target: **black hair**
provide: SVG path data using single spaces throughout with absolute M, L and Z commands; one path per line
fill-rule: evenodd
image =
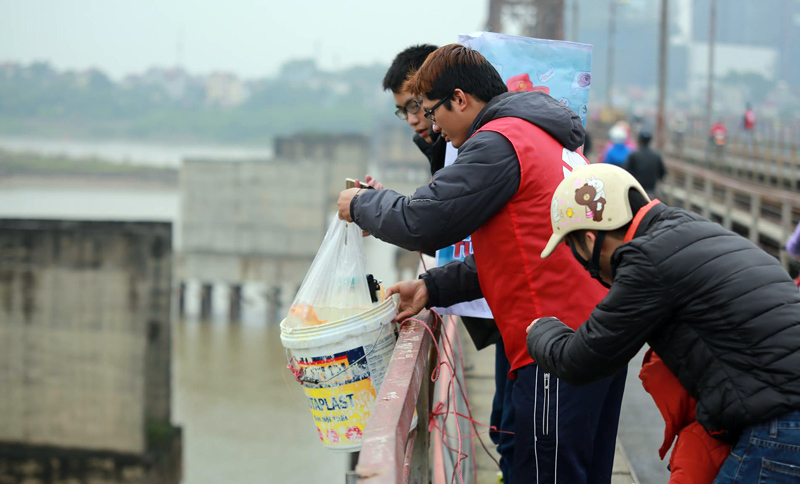
M 428 55 L 436 50 L 436 46 L 429 44 L 420 44 L 409 47 L 398 54 L 393 61 L 382 82 L 383 90 L 390 90 L 395 93 L 401 92 L 404 83 L 410 74 L 417 70 L 424 62 Z
M 642 128 L 638 135 L 638 140 L 641 145 L 647 147 L 652 140 L 653 136 L 650 130 L 646 128 Z
M 423 94 L 430 99 L 443 99 L 451 97 L 455 89 L 459 89 L 483 102 L 487 103 L 496 96 L 509 90 L 497 71 L 486 58 L 477 51 L 459 44 L 450 44 L 440 48 L 428 57 L 424 64 L 409 81 L 409 90 L 414 93 Z M 451 109 L 450 102 L 445 103 L 447 110 Z

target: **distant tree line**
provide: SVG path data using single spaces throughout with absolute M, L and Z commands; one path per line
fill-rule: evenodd
M 143 139 L 244 143 L 266 142 L 276 135 L 305 131 L 328 132 L 366 132 L 379 120 L 391 115 L 391 98 L 380 91 L 380 85 L 386 66 L 378 65 L 357 67 L 334 72 L 321 71 L 312 61 L 295 61 L 286 63 L 277 77 L 245 81 L 232 74 L 216 73 L 203 76 L 191 75 L 181 69 L 151 69 L 142 74 L 131 75 L 117 82 L 98 69 L 82 71 L 57 71 L 48 63 L 38 62 L 27 65 L 11 63 L 0 64 L 0 133 L 24 135 Z
M 59 156 L 50 156 L 33 153 L 15 152 L 0 150 L 0 178 L 5 179 L 21 176 L 27 176 L 39 178 L 74 178 L 104 180 L 135 180 L 173 186 L 178 184 L 178 169 L 170 167 L 158 167 L 143 165 L 123 163 L 115 163 L 93 158 L 70 158 Z

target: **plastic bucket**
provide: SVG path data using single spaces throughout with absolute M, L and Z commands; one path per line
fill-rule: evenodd
M 290 363 L 301 376 L 300 380 L 321 441 L 327 447 L 334 450 L 352 452 L 360 449 L 362 435 L 375 400 L 389 365 L 395 344 L 394 328 L 391 322 L 397 312 L 394 299 L 390 298 L 365 312 L 353 317 L 316 326 L 296 328 L 288 328 L 284 320 L 281 324 L 281 340 L 284 346 L 291 354 Z

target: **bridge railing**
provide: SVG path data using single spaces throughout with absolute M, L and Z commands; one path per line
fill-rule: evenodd
M 712 146 L 707 136 L 696 130 L 687 132 L 682 139 L 678 139 L 673 135 L 665 148 L 665 153 L 678 157 L 695 164 L 709 167 L 719 172 L 734 174 L 738 177 L 785 188 L 796 188 L 800 183 L 800 145 L 795 137 L 791 136 L 790 131 L 786 129 L 774 133 L 770 132 L 759 134 L 748 140 L 740 131 L 729 138 L 724 147 Z
M 673 129 L 666 129 L 664 153 L 701 166 L 710 167 L 719 172 L 734 174 L 738 177 L 785 188 L 796 189 L 800 188 L 800 124 L 760 121 L 753 135 L 748 135 L 734 119 L 725 120 L 729 129 L 725 147 L 717 148 L 711 144 L 705 118 L 688 119 L 682 132 L 677 134 Z M 594 152 L 591 156 L 592 161 L 596 160 L 603 148 L 611 123 L 594 120 L 589 125 L 589 130 L 595 135 Z M 633 132 L 632 138 L 635 142 L 637 133 Z
M 800 220 L 800 196 L 797 191 L 800 185 L 800 126 L 776 126 L 766 129 L 762 128 L 756 138 L 755 149 L 761 154 L 754 158 L 739 133 L 735 133 L 720 156 L 714 156 L 713 150 L 707 154 L 708 141 L 704 121 L 690 121 L 683 136 L 678 140 L 672 132 L 668 133 L 664 154 L 669 174 L 666 182 L 661 185 L 662 199 L 669 204 L 689 208 L 723 225 L 727 228 L 748 237 L 765 250 L 779 259 L 793 277 L 800 273 L 800 262 L 792 258 L 785 250 L 786 241 Z M 608 126 L 594 121 L 591 127 L 597 134 L 592 162 L 605 145 Z
M 726 149 L 735 154 L 759 159 L 780 156 L 797 159 L 798 150 L 800 150 L 800 124 L 787 124 L 764 122 L 757 126 L 755 131 L 751 133 L 745 132 L 738 124 L 728 124 L 728 133 L 726 141 Z M 710 142 L 710 136 L 704 120 L 694 120 L 689 123 L 684 135 L 685 145 L 706 150 Z
M 397 484 L 406 483 L 425 484 L 429 482 L 429 465 L 428 460 L 430 439 L 427 424 L 432 402 L 433 386 L 430 377 L 435 360 L 430 349 L 435 336 L 438 340 L 439 329 L 436 316 L 432 312 L 423 311 L 412 320 L 408 320 L 402 324 L 393 356 L 362 438 L 362 446 L 355 469 L 347 473 L 346 484 Z M 415 411 L 417 416 L 416 428 L 411 429 Z
M 746 233 L 749 239 L 779 259 L 787 270 L 796 264 L 785 250 L 785 243 L 800 219 L 800 194 L 793 191 L 767 187 L 720 173 L 714 170 L 669 158 L 665 160 L 669 176 L 666 182 L 661 187 L 666 202 L 671 205 L 681 206 L 699 213 L 707 218 L 718 222 L 728 229 L 741 233 Z

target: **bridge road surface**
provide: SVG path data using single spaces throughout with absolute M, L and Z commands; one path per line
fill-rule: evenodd
M 661 444 L 664 430 L 663 420 L 651 398 L 642 388 L 638 375 L 645 349 L 630 362 L 623 405 L 612 479 L 612 484 L 662 484 L 668 482 L 669 474 L 666 468 L 667 463 L 659 460 L 657 451 Z M 495 349 L 493 345 L 478 352 L 462 324 L 458 324 L 464 356 L 464 364 L 473 418 L 488 426 L 494 390 L 494 361 Z M 497 483 L 497 466 L 477 445 L 478 471 L 478 484 Z M 492 451 L 495 458 L 499 458 L 491 440 L 484 433 L 483 440 Z
M 669 452 L 663 461 L 659 459 L 658 452 L 663 440 L 665 425 L 662 417 L 650 395 L 645 391 L 638 376 L 640 371 L 644 355 L 649 346 L 645 346 L 629 363 L 625 392 L 623 399 L 618 434 L 618 441 L 623 447 L 634 473 L 640 484 L 662 484 L 668 482 L 669 474 L 667 467 L 669 456 Z

